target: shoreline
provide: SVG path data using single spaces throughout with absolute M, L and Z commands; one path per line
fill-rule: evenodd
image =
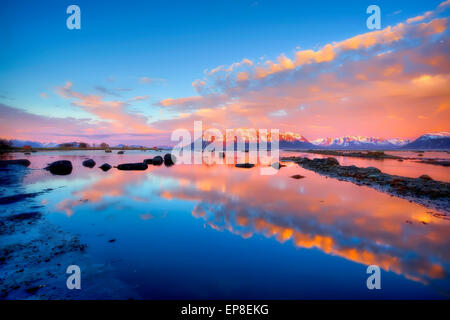
M 100 296 L 112 299 L 122 298 L 118 291 L 111 292 L 104 284 L 110 282 L 114 282 L 116 287 L 122 290 L 130 297 L 137 297 L 135 293 L 128 290 L 119 280 L 114 278 L 112 266 L 108 265 L 98 265 L 90 255 L 87 245 L 82 242 L 79 235 L 62 230 L 59 226 L 52 224 L 46 217 L 46 209 L 44 204 L 38 202 L 35 198 L 54 189 L 45 189 L 37 192 L 27 193 L 22 184 L 23 177 L 31 170 L 19 165 L 14 165 L 7 168 L 0 168 L 0 272 L 2 276 L 0 280 L 0 300 L 73 299 L 94 299 Z M 82 285 L 83 290 L 69 290 L 66 286 L 67 277 L 66 268 L 72 264 L 79 265 L 82 271 L 82 279 L 96 285 Z
M 420 204 L 428 208 L 444 212 L 444 216 L 436 215 L 445 219 L 450 219 L 450 183 L 433 180 L 428 175 L 423 175 L 417 178 L 411 178 L 384 173 L 374 167 L 361 168 L 353 165 L 349 166 L 342 166 L 336 159 L 331 157 L 322 159 L 316 158 L 312 160 L 301 157 L 283 157 L 280 161 L 291 161 L 306 169 L 310 170 L 325 176 L 337 179 L 341 181 L 347 181 L 361 186 L 365 185 L 379 191 Z
M 400 152 L 402 151 L 415 152 L 419 154 L 426 152 L 443 152 L 450 153 L 446 150 L 429 150 L 425 151 L 413 150 L 284 150 L 291 152 L 299 152 L 324 155 L 337 156 L 350 157 L 370 159 L 377 160 L 382 160 L 387 159 L 401 161 L 407 160 L 411 160 L 426 164 L 444 166 L 450 166 L 450 160 L 440 159 L 428 159 L 419 157 L 406 157 L 390 155 L 383 152 L 388 151 L 396 151 Z

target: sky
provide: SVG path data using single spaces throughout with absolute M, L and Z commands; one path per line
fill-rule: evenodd
M 0 53 L 0 138 L 47 142 L 85 141 L 91 143 L 158 145 L 175 143 L 170 140 L 171 133 L 178 128 L 193 130 L 195 120 L 201 120 L 204 128 L 232 129 L 237 128 L 275 129 L 299 133 L 310 140 L 351 135 L 390 138 L 415 138 L 423 133 L 450 131 L 450 60 L 449 23 L 450 1 L 315 1 L 223 0 L 195 1 L 17 1 L 2 1 L 0 12 L 0 31 L 2 42 Z M 81 30 L 68 30 L 66 9 L 73 3 L 81 8 Z M 368 5 L 377 4 L 381 11 L 381 30 L 369 30 L 366 24 Z

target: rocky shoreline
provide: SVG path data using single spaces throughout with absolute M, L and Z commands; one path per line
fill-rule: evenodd
M 335 178 L 344 181 L 349 181 L 359 185 L 365 185 L 386 193 L 412 201 L 433 209 L 444 212 L 447 216 L 450 215 L 450 183 L 438 181 L 434 180 L 427 175 L 423 175 L 417 178 L 411 178 L 384 173 L 374 167 L 361 168 L 356 166 L 341 166 L 337 160 L 332 157 L 321 159 L 316 158 L 312 160 L 304 157 L 284 157 L 281 161 L 291 161 L 296 163 L 306 169 L 311 170 L 325 176 Z
M 438 160 L 432 159 L 428 159 L 426 160 L 422 160 L 418 162 L 422 163 L 436 165 L 444 166 L 445 167 L 449 167 L 450 165 L 450 161 L 446 160 Z
M 35 299 L 86 299 L 101 296 L 111 298 L 120 298 L 120 292 L 111 292 L 104 283 L 119 282 L 111 276 L 110 266 L 96 266 L 92 258 L 87 251 L 87 246 L 82 242 L 77 234 L 66 232 L 49 222 L 45 215 L 46 207 L 37 200 L 39 196 L 52 191 L 54 189 L 46 189 L 36 192 L 26 192 L 22 183 L 23 177 L 31 170 L 20 164 L 9 165 L 5 167 L 0 167 L 0 275 L 0 300 Z M 66 268 L 71 264 L 80 265 L 83 275 L 82 290 L 68 290 L 66 286 L 67 275 Z M 123 287 L 122 283 L 117 283 L 117 287 Z M 130 292 L 129 296 L 134 297 Z
M 324 155 L 339 156 L 356 157 L 360 158 L 379 159 L 388 159 L 401 160 L 406 159 L 402 157 L 386 154 L 382 151 L 369 151 L 365 152 L 359 151 L 350 151 L 328 150 L 300 150 L 302 151 L 296 150 L 285 150 L 293 152 L 296 151 L 307 153 L 320 154 Z
M 389 159 L 398 161 L 411 160 L 426 164 L 444 166 L 450 166 L 450 161 L 445 159 L 424 159 L 420 157 L 423 156 L 423 151 L 419 151 L 418 157 L 408 157 L 396 156 L 387 154 L 382 151 L 365 151 L 367 152 L 359 151 L 351 151 L 329 150 L 285 150 L 292 152 L 301 152 L 308 153 L 325 155 L 334 156 L 350 157 L 370 159 L 379 160 Z

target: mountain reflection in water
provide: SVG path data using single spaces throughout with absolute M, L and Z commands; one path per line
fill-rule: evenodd
M 92 255 L 99 254 L 99 259 L 121 259 L 125 261 L 118 268 L 118 276 L 138 283 L 144 280 L 122 275 L 130 264 L 149 264 L 148 250 L 152 250 L 152 270 L 157 270 L 160 276 L 166 266 L 162 261 L 173 259 L 164 256 L 177 245 L 177 250 L 191 250 L 194 243 L 197 250 L 213 250 L 227 256 L 233 254 L 227 246 L 211 247 L 216 243 L 238 241 L 215 238 L 226 232 L 242 240 L 237 244 L 244 246 L 253 238 L 268 238 L 259 247 L 269 255 L 289 244 L 301 249 L 318 250 L 329 257 L 335 257 L 363 265 L 378 265 L 384 270 L 421 284 L 420 288 L 430 287 L 434 293 L 445 296 L 449 295 L 450 221 L 432 215 L 436 212 L 419 205 L 365 187 L 324 177 L 291 163 L 272 176 L 261 176 L 258 168 L 240 169 L 230 165 L 176 165 L 169 168 L 152 166 L 145 172 L 126 172 L 113 169 L 108 172 L 85 168 L 80 165 L 85 156 L 63 155 L 58 156 L 36 155 L 30 160 L 36 168 L 60 158 L 71 160 L 76 166 L 71 176 L 57 177 L 40 170 L 31 170 L 23 182 L 30 191 L 50 187 L 62 187 L 42 196 L 41 202 L 45 204 L 49 219 L 64 228 L 81 234 L 81 239 L 87 242 Z M 210 294 L 198 294 L 199 297 L 240 297 L 236 290 L 245 290 L 245 282 L 241 282 L 242 289 L 221 289 L 222 277 L 233 280 L 233 272 L 227 275 L 203 274 L 200 286 L 214 286 Z M 98 154 L 91 157 L 100 165 L 103 161 L 115 165 L 121 162 L 141 161 L 150 156 L 137 153 L 123 156 Z M 189 269 L 206 264 L 212 268 L 218 267 L 217 261 L 197 260 L 185 256 L 178 266 L 169 266 L 182 273 L 185 268 L 187 278 L 193 271 Z M 258 293 L 241 296 L 256 298 L 285 298 L 308 297 L 301 287 L 287 289 L 288 296 L 265 294 L 268 287 Z M 97 238 L 100 232 L 115 236 L 120 250 L 102 249 L 106 245 Z M 149 294 L 149 289 L 140 288 L 144 297 L 173 297 L 167 287 L 162 295 Z M 330 273 L 335 260 L 320 259 L 316 261 L 304 261 L 305 264 L 330 264 Z M 287 260 L 302 254 L 298 249 L 284 253 Z M 402 281 L 394 280 L 398 292 L 407 294 Z M 170 233 L 171 241 L 147 242 L 149 236 L 167 239 Z M 320 282 L 325 276 L 320 271 L 323 265 L 311 277 Z M 330 291 L 329 295 L 322 291 L 325 297 L 353 297 L 352 293 L 342 296 Z M 183 240 L 193 229 L 196 233 L 190 244 Z M 294 274 L 301 266 L 291 265 L 285 272 Z M 149 285 L 154 290 L 161 290 L 162 283 Z M 306 177 L 299 180 L 290 178 L 295 173 Z M 197 297 L 187 291 L 178 297 Z M 361 273 L 361 287 L 365 286 L 365 274 Z M 255 268 L 269 268 L 271 265 L 254 265 Z M 283 244 L 272 247 L 273 239 Z M 241 248 L 238 255 L 250 255 Z M 198 229 L 195 221 L 202 223 L 203 229 Z M 148 223 L 147 229 L 140 227 L 141 223 Z M 243 270 L 233 264 L 231 270 Z M 190 219 L 182 214 L 186 212 L 192 215 Z M 141 245 L 137 245 L 132 239 L 139 239 Z M 287 288 L 294 283 L 283 283 Z M 216 235 L 206 232 L 213 229 Z M 423 296 L 430 295 L 428 288 Z M 416 297 L 422 297 L 419 289 Z M 317 293 L 311 297 L 322 297 Z M 171 268 L 167 273 L 175 273 Z

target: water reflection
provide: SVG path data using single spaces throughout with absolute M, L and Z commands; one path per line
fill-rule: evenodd
M 340 256 L 359 263 L 380 265 L 383 269 L 393 271 L 414 280 L 427 282 L 431 279 L 448 277 L 448 265 L 450 254 L 447 249 L 450 244 L 447 235 L 450 227 L 449 222 L 432 216 L 431 211 L 421 206 L 362 187 L 325 178 L 299 168 L 295 165 L 291 165 L 275 177 L 260 176 L 256 170 L 246 172 L 220 167 L 210 168 L 200 167 L 193 171 L 186 167 L 179 166 L 164 174 L 181 180 L 178 186 L 169 191 L 162 191 L 161 196 L 167 199 L 193 200 L 197 202 L 192 214 L 196 217 L 204 219 L 209 226 L 218 230 L 227 230 L 246 238 L 256 233 L 261 233 L 268 237 L 273 237 L 282 242 L 292 240 L 297 246 L 306 248 L 317 247 L 327 253 Z M 293 172 L 305 175 L 306 179 L 299 181 L 288 178 Z
M 129 236 L 133 233 L 143 241 L 150 236 L 144 231 L 136 228 L 130 231 L 126 225 L 135 217 L 144 222 L 166 217 L 169 211 L 176 212 L 186 211 L 212 229 L 221 232 L 229 232 L 245 239 L 261 236 L 283 243 L 291 243 L 300 248 L 315 248 L 327 254 L 365 265 L 374 264 L 414 281 L 438 287 L 440 292 L 449 293 L 450 248 L 450 221 L 433 216 L 435 212 L 417 204 L 350 183 L 326 178 L 291 163 L 273 176 L 261 176 L 258 168 L 240 169 L 230 165 L 176 165 L 169 168 L 151 166 L 146 172 L 127 172 L 115 170 L 104 172 L 97 168 L 90 169 L 80 166 L 86 155 L 57 155 L 35 157 L 32 167 L 41 169 L 46 163 L 64 158 L 74 162 L 75 166 L 72 176 L 56 177 L 43 170 L 32 170 L 24 182 L 29 189 L 56 187 L 53 192 L 42 197 L 42 203 L 46 205 L 49 214 L 62 213 L 67 221 L 58 220 L 60 224 L 78 230 L 86 230 L 86 220 L 93 225 L 109 224 L 113 221 L 98 220 L 102 213 L 107 213 L 107 217 L 120 216 L 120 221 L 113 225 L 115 234 Z M 136 153 L 123 158 L 116 155 L 90 155 L 99 165 L 104 162 L 115 165 L 121 162 L 141 161 L 152 155 Z M 129 248 L 122 252 L 127 260 L 143 259 L 141 249 Z M 178 232 L 188 232 L 193 226 L 179 216 L 180 221 L 163 222 L 177 224 Z M 289 177 L 298 173 L 307 178 L 297 180 Z M 93 233 L 109 228 L 97 226 Z M 163 231 L 152 229 L 153 236 Z M 208 241 L 197 246 L 209 247 Z M 201 262 L 183 261 L 188 264 Z M 176 244 L 182 248 L 188 244 Z M 159 243 L 163 248 L 168 243 Z
M 341 165 L 345 165 L 347 166 L 354 165 L 360 167 L 375 167 L 386 173 L 394 175 L 416 178 L 423 174 L 429 175 L 431 177 L 436 180 L 450 182 L 450 171 L 448 167 L 424 163 L 420 163 L 417 156 L 417 153 L 408 151 L 393 151 L 384 153 L 407 158 L 416 158 L 399 162 L 398 160 L 388 159 L 375 159 L 351 157 L 339 156 L 335 156 Z M 433 159 L 446 160 L 450 159 L 450 155 L 446 152 L 424 152 L 424 157 L 420 158 L 423 160 L 428 159 Z M 323 158 L 330 157 L 327 155 L 297 152 L 286 152 L 288 151 L 282 153 L 283 156 L 295 156 L 306 157 L 311 159 L 318 158 Z

